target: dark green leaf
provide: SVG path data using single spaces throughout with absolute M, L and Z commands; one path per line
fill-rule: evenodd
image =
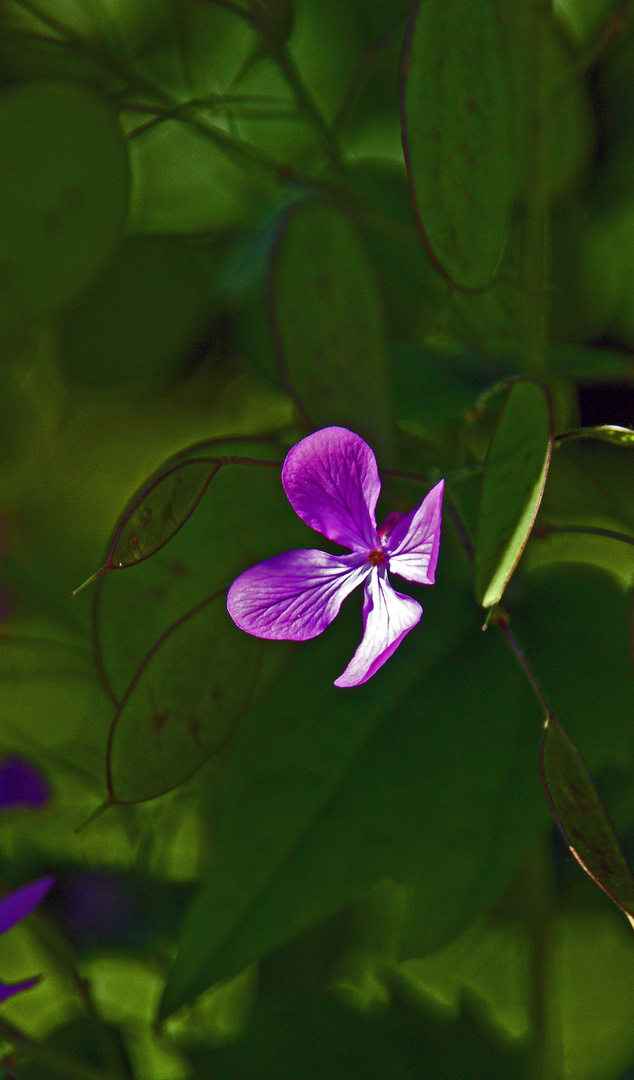
M 187 780 L 211 757 L 222 749 L 252 697 L 259 673 L 263 649 L 262 642 L 238 630 L 226 611 L 225 591 L 205 601 L 178 621 L 157 643 L 134 676 L 112 725 L 108 749 L 108 791 L 113 802 L 134 803 L 149 800 L 165 793 Z
M 290 383 L 314 427 L 341 424 L 366 437 L 382 463 L 388 463 L 391 455 L 391 405 L 385 346 L 385 333 L 381 300 L 367 253 L 349 216 L 327 203 L 308 200 L 291 211 L 280 239 L 273 268 L 272 303 L 282 361 Z
M 83 289 L 112 254 L 122 232 L 128 208 L 128 162 L 126 146 L 115 115 L 104 101 L 88 90 L 59 82 L 34 82 L 3 90 L 0 96 L 0 159 L 12 163 L 0 175 L 0 234 L 2 238 L 0 285 L 0 333 L 59 310 Z
M 513 148 L 512 103 L 506 60 L 495 0 L 420 0 L 414 5 L 406 39 L 402 112 L 403 141 L 412 192 L 423 236 L 441 270 L 454 285 L 466 289 L 483 289 L 493 280 L 504 249 L 517 180 Z
M 551 454 L 553 432 L 549 396 L 543 384 L 530 380 L 518 380 L 512 385 L 487 454 L 475 540 L 475 582 L 478 601 L 485 607 L 490 607 L 499 601 L 520 557 L 529 536 L 542 497 Z
M 634 878 L 591 775 L 573 742 L 555 718 L 550 716 L 545 724 L 540 760 L 543 780 L 550 803 L 558 825 L 573 854 L 584 870 L 627 916 L 634 927 Z
M 343 695 L 331 682 L 348 658 L 361 629 L 344 612 L 320 639 L 297 647 L 282 684 L 272 686 L 243 720 L 230 746 L 231 778 L 217 822 L 218 861 L 188 914 L 166 993 L 165 1009 L 169 1012 L 217 980 L 230 976 L 305 928 L 348 905 L 385 876 L 407 887 L 408 915 L 405 948 L 415 955 L 438 947 L 486 908 L 508 883 L 544 815 L 532 750 L 538 715 L 530 690 L 498 635 L 481 633 L 475 618 L 457 648 L 455 644 L 473 609 L 456 584 L 440 576 L 435 590 L 424 590 L 425 614 L 419 633 L 413 632 L 372 682 Z

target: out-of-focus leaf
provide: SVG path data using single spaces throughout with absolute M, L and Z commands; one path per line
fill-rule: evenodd
M 485 607 L 490 607 L 499 601 L 521 555 L 531 530 L 542 497 L 551 454 L 553 432 L 549 396 L 543 384 L 530 380 L 517 380 L 512 385 L 489 447 L 485 467 L 475 540 L 475 583 L 477 600 Z
M 623 912 L 634 927 L 634 878 L 591 775 L 573 742 L 555 718 L 551 716 L 546 720 L 540 755 L 540 763 L 544 785 L 559 828 L 573 854 L 584 870 Z
M 233 1080 L 237 1077 L 250 1077 L 254 1080 L 279 1080 L 283 1076 L 306 1080 L 353 1080 L 380 1077 L 384 1080 L 419 1080 L 423 1077 L 459 1080 L 467 1074 L 474 1080 L 519 1080 L 526 1072 L 523 1054 L 494 1042 L 467 1010 L 453 1023 L 428 1014 L 422 1017 L 399 1001 L 384 1015 L 364 1016 L 323 994 L 304 994 L 302 998 L 290 995 L 284 987 L 260 999 L 249 1031 L 236 1045 L 193 1051 L 193 1080 Z
M 133 237 L 126 240 L 117 256 L 82 303 L 66 315 L 61 332 L 62 362 L 66 373 L 76 380 L 96 386 L 107 386 L 177 374 L 187 352 L 209 316 L 204 290 L 203 274 L 186 239 L 167 237 Z
M 610 426 L 604 426 L 573 438 L 565 438 L 555 444 L 542 502 L 522 563 L 523 570 L 531 571 L 541 567 L 569 563 L 584 563 L 606 570 L 627 590 L 634 581 L 634 449 L 630 444 L 630 432 Z
M 530 690 L 498 635 L 481 633 L 472 606 L 453 579 L 443 580 L 451 560 L 446 550 L 440 562 L 438 585 L 421 596 L 426 605 L 421 637 L 410 633 L 378 678 L 348 695 L 338 693 L 331 676 L 344 665 L 359 632 L 345 611 L 317 641 L 297 648 L 281 683 L 271 686 L 244 718 L 229 748 L 231 780 L 216 818 L 217 861 L 187 917 L 181 934 L 179 956 L 169 978 L 164 1005 L 166 1014 L 216 981 L 230 976 L 316 922 L 348 905 L 386 876 L 407 888 L 408 910 L 404 947 L 409 956 L 438 947 L 489 905 L 507 885 L 548 811 L 541 797 L 532 752 L 539 717 Z
M 150 485 L 125 515 L 112 543 L 107 562 L 108 568 L 124 568 L 148 558 L 165 545 L 186 522 L 204 495 L 209 485 L 221 467 L 219 462 L 203 458 L 189 460 L 172 466 Z
M 0 281 L 0 333 L 61 309 L 83 289 L 111 255 L 121 235 L 127 213 L 129 180 L 127 149 L 115 115 L 103 100 L 87 89 L 57 82 L 35 82 L 5 89 L 0 96 L 0 157 L 12 165 L 3 170 L 0 180 L 0 260 L 3 266 Z
M 481 0 L 475 5 L 466 0 L 425 0 L 414 5 L 406 39 L 402 112 L 403 141 L 411 189 L 423 236 L 444 275 L 459 288 L 484 289 L 494 277 L 506 243 L 511 208 L 517 185 L 512 122 L 512 99 L 497 6 L 492 0 Z
M 315 534 L 297 518 L 285 497 L 278 469 L 245 465 L 226 465 L 216 475 L 205 496 L 187 522 L 161 551 L 140 563 L 129 573 L 107 573 L 97 583 L 94 606 L 94 631 L 99 661 L 113 696 L 119 703 L 135 671 L 156 641 L 178 619 L 211 594 L 229 586 L 236 576 L 254 563 L 292 548 L 315 546 Z M 209 444 L 209 453 L 267 459 L 274 458 L 279 451 L 265 442 L 220 440 Z
M 237 630 L 226 610 L 226 592 L 222 592 L 205 601 L 178 621 L 157 643 L 134 676 L 113 722 L 108 748 L 108 790 L 113 802 L 128 803 L 142 802 L 163 794 L 189 779 L 208 759 L 221 750 L 251 699 L 259 672 L 263 649 L 261 641 Z
M 130 140 L 130 156 L 136 182 L 131 208 L 131 227 L 134 231 L 153 233 L 191 233 L 206 230 L 229 229 L 240 225 L 261 208 L 263 202 L 275 195 L 276 185 L 271 173 L 242 157 L 225 145 L 226 131 L 220 127 L 217 138 L 193 126 L 184 119 L 178 121 L 167 118 L 156 126 L 141 132 Z
M 367 438 L 382 463 L 388 463 L 391 456 L 391 403 L 381 299 L 367 253 L 349 216 L 324 202 L 304 201 L 290 212 L 278 244 L 274 263 L 271 300 L 281 358 L 289 381 L 310 421 L 318 428 L 334 423 L 343 424 Z

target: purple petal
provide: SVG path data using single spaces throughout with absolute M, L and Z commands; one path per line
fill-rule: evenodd
M 37 984 L 41 981 L 41 976 L 37 976 L 20 983 L 8 984 L 0 983 L 0 1003 L 20 992 L 27 990 Z
M 441 528 L 441 512 L 444 484 L 442 479 L 427 495 L 420 505 L 395 525 L 386 546 L 389 569 L 408 580 L 423 584 L 433 584 L 438 558 Z
M 50 799 L 51 791 L 47 781 L 41 772 L 18 757 L 10 757 L 0 764 L 0 810 L 26 805 L 37 808 L 42 807 Z
M 4 897 L 0 902 L 0 934 L 9 930 L 29 914 L 41 901 L 54 883 L 54 877 L 47 876 L 28 884 Z
M 405 636 L 419 621 L 422 615 L 422 609 L 418 602 L 394 591 L 386 575 L 377 571 L 371 574 L 365 585 L 363 617 L 364 621 L 364 636 L 352 659 L 343 673 L 334 683 L 339 687 L 350 687 L 359 685 L 370 679 L 395 651 Z
M 287 496 L 297 515 L 312 528 L 334 541 L 355 551 L 367 551 L 379 547 L 375 516 L 375 509 L 381 486 L 375 457 L 370 447 L 357 435 L 342 427 L 327 427 L 305 438 L 289 451 L 282 468 L 282 482 Z
M 234 622 L 242 629 L 254 636 L 271 639 L 301 641 L 316 637 L 330 624 L 339 611 L 343 601 L 350 593 L 372 570 L 363 556 L 356 553 L 346 556 L 335 556 L 316 550 L 297 550 L 276 556 L 249 569 L 234 581 L 228 593 L 227 608 Z

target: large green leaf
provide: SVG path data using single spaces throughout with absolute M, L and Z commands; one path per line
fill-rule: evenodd
M 482 635 L 468 599 L 444 573 L 434 591 L 425 591 L 426 613 L 419 632 L 412 632 L 377 678 L 346 695 L 332 686 L 332 678 L 346 662 L 357 637 L 345 613 L 318 641 L 299 647 L 282 683 L 273 687 L 244 720 L 230 747 L 231 779 L 217 822 L 218 861 L 188 914 L 166 993 L 165 1011 L 171 1011 L 215 981 L 227 977 L 313 923 L 342 908 L 387 875 L 408 887 L 409 915 L 406 949 L 434 949 L 483 910 L 510 880 L 536 827 L 548 816 L 540 795 L 536 764 L 539 718 L 528 687 L 497 634 Z M 457 648 L 456 641 L 468 620 L 472 624 Z
M 487 453 L 476 532 L 475 549 L 475 583 L 477 600 L 485 607 L 491 607 L 500 600 L 528 539 L 542 497 L 551 454 L 553 432 L 549 396 L 542 383 L 530 380 L 517 380 L 511 387 Z
M 122 233 L 128 208 L 128 151 L 115 115 L 104 101 L 88 90 L 59 82 L 35 82 L 5 89 L 0 96 L 0 157 L 11 165 L 2 170 L 0 185 L 0 333 L 59 310 L 83 289 L 112 254 Z
M 273 269 L 272 304 L 281 358 L 289 381 L 311 423 L 316 427 L 340 423 L 366 437 L 382 463 L 387 464 L 391 455 L 391 405 L 381 299 L 366 250 L 349 216 L 324 202 L 308 201 L 291 210 L 279 240 Z
M 513 141 L 511 88 L 495 0 L 420 0 L 414 5 L 406 39 L 402 112 L 403 141 L 412 194 L 424 239 L 441 270 L 452 283 L 464 289 L 483 289 L 493 280 L 504 249 L 517 182 Z

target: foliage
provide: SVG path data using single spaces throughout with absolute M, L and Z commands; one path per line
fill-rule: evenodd
M 2 1075 L 28 1080 L 167 1080 L 329 1076 L 616 1080 L 634 1066 L 634 883 L 628 861 L 634 835 L 632 609 L 634 576 L 633 290 L 634 6 L 625 0 L 413 0 L 3 0 L 0 10 L 0 737 L 0 884 L 8 899 L 43 881 L 41 905 L 0 939 L 0 981 L 24 987 L 0 1009 Z M 295 515 L 280 483 L 284 457 L 306 434 L 327 427 L 350 428 L 375 451 L 382 485 L 377 520 L 411 511 L 444 478 L 442 538 L 435 587 L 406 584 L 425 617 L 362 686 L 333 686 L 361 638 L 360 596 L 349 596 L 335 621 L 311 641 L 261 641 L 239 630 L 226 612 L 226 591 L 243 572 L 281 553 L 318 546 L 342 554 Z

